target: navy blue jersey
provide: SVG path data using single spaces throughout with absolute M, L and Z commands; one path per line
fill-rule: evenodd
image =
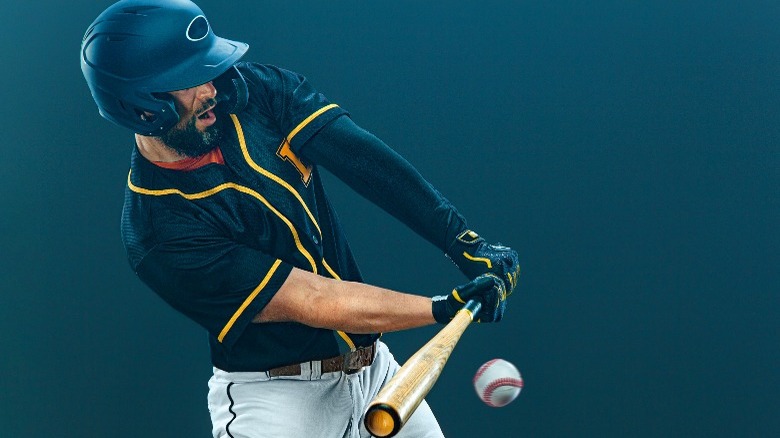
M 143 282 L 173 307 L 206 329 L 209 336 L 213 365 L 227 371 L 260 371 L 283 365 L 327 358 L 373 342 L 379 334 L 360 335 L 310 327 L 297 323 L 254 323 L 250 322 L 271 299 L 294 267 L 337 279 L 361 281 L 360 273 L 336 216 L 323 190 L 317 167 L 303 162 L 299 157 L 300 148 L 325 125 L 347 113 L 320 94 L 300 75 L 272 66 L 240 62 L 239 67 L 249 86 L 249 104 L 239 114 L 221 115 L 226 133 L 220 147 L 225 164 L 214 163 L 189 171 L 166 169 L 149 162 L 134 147 L 122 219 L 122 236 L 131 266 Z

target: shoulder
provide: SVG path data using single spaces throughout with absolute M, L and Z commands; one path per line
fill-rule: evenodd
M 250 87 L 270 89 L 279 88 L 283 88 L 292 83 L 305 81 L 305 77 L 298 73 L 270 64 L 263 64 L 251 62 L 240 62 L 235 65 L 246 80 Z
M 122 228 L 127 232 L 125 238 L 131 240 L 142 238 L 146 241 L 152 240 L 157 241 L 163 236 L 175 236 L 197 225 L 187 225 L 196 222 L 197 210 L 190 201 L 191 195 L 204 193 L 216 184 L 208 169 L 198 173 L 182 172 L 159 168 L 144 158 L 138 151 L 133 150 L 130 169 L 127 175 L 122 221 Z
M 301 91 L 310 88 L 305 77 L 295 72 L 274 65 L 245 62 L 240 62 L 235 65 L 246 81 L 249 94 L 249 103 L 261 113 L 271 118 L 279 117 L 284 114 L 293 106 L 292 102 Z

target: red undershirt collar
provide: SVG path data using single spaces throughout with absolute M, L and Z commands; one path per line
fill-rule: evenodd
M 152 161 L 152 163 L 160 167 L 168 169 L 184 171 L 190 171 L 198 169 L 208 164 L 216 163 L 217 164 L 224 164 L 224 159 L 221 151 L 219 147 L 218 147 L 199 157 L 189 158 L 184 158 L 184 159 L 172 162 L 166 162 Z

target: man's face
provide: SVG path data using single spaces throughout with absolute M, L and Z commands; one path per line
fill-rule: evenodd
M 189 157 L 198 157 L 212 150 L 217 146 L 222 134 L 214 109 L 217 103 L 216 99 L 216 90 L 211 81 L 202 85 L 182 90 L 174 91 L 168 93 L 173 97 L 180 119 L 178 123 L 160 138 L 166 145 L 180 154 Z

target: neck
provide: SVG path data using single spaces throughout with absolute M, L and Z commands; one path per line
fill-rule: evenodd
M 146 136 L 135 134 L 136 143 L 139 151 L 143 157 L 150 161 L 157 162 L 172 162 L 181 160 L 188 157 L 180 154 L 166 145 L 158 137 Z

